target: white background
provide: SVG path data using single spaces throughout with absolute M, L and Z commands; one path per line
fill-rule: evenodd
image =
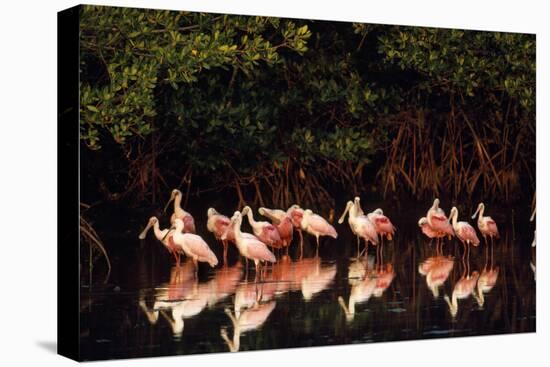
M 0 286 L 0 364 L 68 365 L 72 362 L 55 354 L 56 328 L 56 43 L 56 12 L 78 3 L 71 1 L 56 0 L 31 3 L 20 1 L 3 2 L 0 12 L 0 178 Z M 94 3 L 172 9 L 385 23 L 452 27 L 537 33 L 537 98 L 538 204 L 537 333 L 511 336 L 477 337 L 424 341 L 381 343 L 365 345 L 214 355 L 125 360 L 105 363 L 118 366 L 159 364 L 170 366 L 186 364 L 207 366 L 254 365 L 270 366 L 315 364 L 344 366 L 353 363 L 368 365 L 375 363 L 390 364 L 501 365 L 530 363 L 548 355 L 549 344 L 548 259 L 546 222 L 547 196 L 543 190 L 549 183 L 546 166 L 549 145 L 548 120 L 549 28 L 544 26 L 549 14 L 542 1 L 405 1 L 378 0 L 374 2 L 343 0 L 329 2 L 288 0 L 253 1 L 151 1 L 94 1 Z M 516 246 L 529 246 L 526 242 Z

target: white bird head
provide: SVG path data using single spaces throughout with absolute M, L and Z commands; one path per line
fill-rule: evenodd
M 149 229 L 157 223 L 158 221 L 157 217 L 153 216 L 149 218 L 147 225 L 143 231 L 139 234 L 138 238 L 142 240 L 145 239 L 147 233 Z
M 207 217 L 209 218 L 214 215 L 216 215 L 219 213 L 213 208 L 209 208 L 207 211 Z
M 426 217 L 422 217 L 418 222 L 418 226 L 420 227 L 428 223 L 427 219 Z
M 479 212 L 484 210 L 484 203 L 479 203 L 479 204 L 475 212 L 472 216 L 471 218 L 474 219 Z

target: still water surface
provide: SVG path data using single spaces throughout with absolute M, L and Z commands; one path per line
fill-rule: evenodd
M 375 247 L 370 246 L 368 256 L 357 257 L 357 244 L 346 223 L 336 226 L 339 236 L 337 240 L 323 239 L 317 256 L 314 238 L 305 237 L 304 254 L 300 257 L 296 235 L 288 256 L 281 252 L 275 265 L 267 267 L 259 280 L 250 262 L 248 271 L 240 260 L 236 248 L 230 247 L 228 266 L 211 269 L 205 264 L 200 265 L 199 276 L 195 279 L 192 262 L 185 261 L 179 268 L 174 266 L 172 257 L 150 233 L 145 241 L 138 240 L 137 235 L 149 217 L 140 213 L 128 218 L 129 229 L 118 233 L 100 233 L 104 241 L 114 245 L 112 250 L 113 272 L 108 286 L 81 287 L 81 357 L 87 360 L 270 349 L 507 333 L 534 332 L 536 323 L 534 264 L 534 251 L 531 247 L 532 229 L 507 217 L 501 219 L 501 237 L 492 249 L 484 244 L 471 250 L 469 261 L 463 260 L 462 246 L 454 240 L 446 242 L 440 255 L 415 225 L 419 215 L 401 216 L 402 222 L 388 213 L 398 228 L 395 239 L 384 245 L 382 259 L 377 260 Z M 205 218 L 195 217 L 198 230 L 221 260 L 221 246 L 205 229 Z M 167 218 L 161 218 L 161 228 L 166 226 Z

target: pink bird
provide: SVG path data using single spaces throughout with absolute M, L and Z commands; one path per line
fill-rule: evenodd
M 429 225 L 432 229 L 441 234 L 440 238 L 446 235 L 450 238 L 455 235 L 452 226 L 449 221 L 444 212 L 439 206 L 440 201 L 437 197 L 433 203 L 426 216 Z
M 223 246 L 224 251 L 223 252 L 224 264 L 227 264 L 227 257 L 228 241 L 234 242 L 235 239 L 233 230 L 228 232 L 227 239 L 223 240 L 221 239 L 222 235 L 226 232 L 230 224 L 230 219 L 226 216 L 219 213 L 213 208 L 209 208 L 207 212 L 208 219 L 207 222 L 207 230 L 214 234 L 216 240 L 221 241 Z
M 492 218 L 488 216 L 483 216 L 485 207 L 484 203 L 480 203 L 477 208 L 476 212 L 472 216 L 473 220 L 479 212 L 478 220 L 477 221 L 478 227 L 487 244 L 487 237 L 491 238 L 491 242 L 493 242 L 493 238 L 499 239 L 499 234 L 498 229 L 496 223 Z
M 429 223 L 426 217 L 423 217 L 419 220 L 418 225 L 421 229 L 422 233 L 426 235 L 427 237 L 431 239 L 435 238 L 437 242 L 436 243 L 436 252 L 439 253 L 441 252 L 440 244 L 442 245 L 441 239 L 449 235 L 444 232 L 437 231 L 429 225 Z M 452 225 L 448 222 L 450 227 L 454 235 L 454 231 L 452 229 Z
M 171 201 L 174 200 L 174 212 L 170 218 L 170 222 L 173 226 L 176 219 L 181 219 L 184 224 L 184 233 L 196 233 L 195 223 L 193 218 L 190 213 L 186 212 L 181 206 L 182 194 L 180 190 L 174 189 L 171 194 L 170 200 L 169 200 L 164 209 L 165 213 Z
M 451 210 L 450 217 L 454 231 L 456 235 L 462 243 L 465 248 L 465 253 L 468 257 L 469 262 L 469 251 L 470 245 L 478 246 L 480 242 L 477 236 L 475 229 L 468 223 L 463 221 L 459 222 L 457 220 L 458 214 L 458 210 L 455 206 Z
M 478 246 L 480 242 L 478 238 L 475 230 L 469 223 L 462 221 L 458 222 L 458 209 L 454 206 L 451 210 L 450 219 L 451 219 L 453 228 L 456 234 L 460 241 L 464 244 Z
M 440 237 L 440 232 L 439 232 L 435 230 L 430 226 L 426 217 L 423 217 L 418 221 L 418 225 L 421 229 L 422 233 L 426 235 L 426 236 L 431 239 Z
M 174 230 L 167 228 L 163 230 L 160 230 L 158 218 L 153 216 L 149 220 L 147 225 L 143 231 L 139 234 L 139 239 L 145 239 L 147 233 L 151 227 L 153 227 L 155 236 L 175 258 L 177 264 L 179 265 L 180 261 L 180 255 L 182 251 L 179 247 L 174 244 L 173 238 Z
M 337 233 L 333 226 L 328 223 L 325 219 L 318 215 L 313 213 L 310 209 L 304 210 L 304 213 L 301 222 L 301 228 L 308 233 L 316 237 L 317 246 L 319 246 L 319 236 L 329 236 L 335 239 L 338 237 Z
M 357 236 L 358 250 L 359 257 L 359 239 L 364 238 L 366 249 L 370 241 L 374 245 L 378 245 L 378 235 L 374 224 L 365 216 L 360 208 L 357 204 L 360 198 L 356 197 L 354 202 L 348 201 L 344 212 L 338 221 L 339 224 L 343 223 L 345 215 L 349 213 L 348 222 L 353 233 Z
M 245 206 L 242 211 L 242 215 L 247 215 L 250 224 L 253 230 L 254 235 L 262 242 L 271 247 L 275 247 L 281 243 L 281 238 L 278 231 L 276 227 L 269 223 L 265 221 L 256 221 L 254 220 L 251 208 L 249 206 Z
M 367 215 L 368 219 L 373 223 L 377 232 L 383 239 L 384 235 L 388 240 L 392 240 L 393 236 L 395 232 L 395 228 L 387 216 L 384 215 L 382 209 L 379 208 L 374 211 L 368 214 Z
M 189 258 L 192 258 L 195 266 L 196 272 L 198 271 L 198 262 L 207 262 L 211 267 L 215 267 L 218 263 L 217 257 L 215 255 L 204 240 L 200 236 L 189 233 L 183 233 L 184 227 L 184 223 L 181 219 L 177 218 L 175 220 L 175 232 L 173 236 L 173 240 L 175 245 L 180 247 Z
M 235 243 L 241 255 L 246 258 L 254 261 L 257 273 L 261 262 L 268 262 L 275 263 L 276 259 L 272 252 L 268 249 L 266 245 L 257 238 L 249 234 L 241 232 L 242 216 L 240 212 L 236 211 L 232 217 L 230 226 L 228 229 L 234 226 Z M 224 241 L 227 237 L 228 230 L 221 237 Z
M 258 210 L 260 214 L 269 218 L 272 220 L 272 224 L 277 228 L 280 238 L 280 246 L 276 245 L 275 247 L 286 247 L 288 253 L 288 248 L 293 238 L 293 224 L 291 216 L 284 211 L 277 209 L 270 209 L 262 207 Z

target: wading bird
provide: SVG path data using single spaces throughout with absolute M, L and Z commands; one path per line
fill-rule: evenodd
M 478 246 L 480 242 L 478 238 L 475 230 L 469 223 L 462 221 L 458 222 L 458 210 L 455 206 L 451 209 L 450 218 L 454 231 L 456 235 L 463 245 L 469 261 L 469 245 Z
M 219 213 L 213 208 L 209 208 L 207 212 L 207 230 L 214 234 L 216 240 L 221 241 L 223 246 L 223 253 L 224 265 L 227 265 L 227 260 L 228 240 L 233 242 L 235 238 L 232 230 L 227 233 L 227 239 L 223 240 L 221 239 L 222 235 L 226 232 L 230 224 L 230 219 L 227 217 Z
M 147 226 L 139 235 L 139 239 L 145 239 L 147 233 L 151 227 L 153 227 L 155 236 L 165 247 L 174 257 L 179 266 L 180 260 L 180 255 L 183 251 L 179 247 L 175 245 L 174 240 L 173 242 L 174 229 L 168 229 L 160 230 L 158 218 L 154 216 L 149 219 Z
M 175 220 L 175 232 L 173 236 L 173 240 L 174 244 L 182 249 L 188 257 L 192 259 L 195 266 L 195 276 L 198 271 L 198 262 L 207 262 L 211 267 L 215 267 L 218 263 L 218 260 L 216 256 L 205 241 L 198 235 L 190 233 L 183 233 L 184 227 L 184 223 L 181 219 L 177 218 Z
M 249 206 L 245 206 L 242 211 L 242 216 L 246 215 L 251 226 L 253 230 L 254 235 L 262 242 L 271 247 L 276 247 L 281 245 L 281 238 L 276 227 L 269 223 L 265 221 L 254 221 L 252 210 Z
M 426 217 L 429 225 L 432 229 L 445 235 L 449 236 L 449 240 L 454 234 L 452 226 L 449 221 L 444 212 L 439 206 L 440 200 L 437 198 L 435 198 L 431 208 L 428 211 Z
M 491 238 L 491 243 L 493 246 L 493 238 L 499 239 L 499 234 L 497 226 L 495 221 L 491 217 L 482 215 L 484 214 L 485 207 L 484 203 L 480 203 L 477 208 L 476 212 L 470 217 L 473 219 L 478 215 L 477 225 L 487 245 L 487 237 Z
M 181 219 L 184 224 L 184 233 L 196 233 L 194 218 L 192 217 L 190 213 L 186 212 L 181 206 L 182 194 L 180 190 L 174 189 L 171 194 L 170 200 L 167 203 L 164 209 L 165 213 L 167 209 L 172 200 L 174 201 L 174 213 L 171 215 L 170 222 L 173 226 L 176 219 Z
M 242 216 L 240 212 L 236 211 L 231 219 L 231 223 L 228 229 L 234 226 L 235 243 L 241 255 L 247 259 L 254 260 L 256 271 L 258 273 L 260 262 L 268 262 L 275 263 L 276 259 L 272 252 L 268 249 L 266 245 L 257 238 L 252 236 L 252 235 L 241 232 Z M 222 235 L 222 239 L 226 240 L 228 231 Z
M 316 237 L 317 245 L 317 250 L 319 246 L 319 236 L 329 236 L 335 239 L 338 237 L 337 233 L 333 226 L 328 223 L 325 219 L 318 215 L 313 213 L 310 209 L 304 211 L 303 217 L 301 221 L 301 228 L 308 233 Z M 303 247 L 301 249 L 303 252 Z
M 285 247 L 288 254 L 288 248 L 293 238 L 293 230 L 294 230 L 291 216 L 285 212 L 281 210 L 277 209 L 270 209 L 262 207 L 258 210 L 261 216 L 262 215 L 272 220 L 272 225 L 276 227 L 280 237 L 280 245 L 278 244 L 274 247 Z
M 449 220 L 446 216 L 444 210 L 439 207 L 440 200 L 436 198 L 427 213 L 426 218 L 428 225 L 431 230 L 435 231 L 438 234 L 435 236 L 436 240 L 437 251 L 440 252 L 441 250 L 443 238 L 446 236 L 450 239 L 454 236 L 454 231 L 452 226 Z M 423 233 L 430 237 L 423 229 Z
M 304 211 L 299 205 L 295 204 L 293 205 L 287 209 L 287 214 L 291 216 L 292 223 L 294 227 L 298 232 L 300 239 L 300 245 L 302 248 L 303 244 L 303 237 L 301 223 L 303 218 L 304 212 Z
M 421 217 L 418 224 L 423 234 L 425 234 L 430 240 L 434 238 L 436 239 L 436 253 L 439 254 L 442 252 L 442 238 L 449 235 L 445 233 L 437 231 L 430 226 L 428 221 L 426 217 Z M 449 222 L 449 225 L 454 234 L 451 224 Z
M 362 212 L 356 204 L 360 198 L 356 197 L 354 202 L 348 201 L 344 212 L 338 221 L 340 224 L 344 221 L 346 214 L 349 214 L 348 218 L 348 222 L 352 231 L 357 236 L 357 248 L 358 256 L 360 256 L 359 250 L 360 238 L 363 238 L 365 242 L 365 248 L 367 251 L 369 242 L 374 245 L 378 245 L 378 237 L 376 229 L 374 225 Z

